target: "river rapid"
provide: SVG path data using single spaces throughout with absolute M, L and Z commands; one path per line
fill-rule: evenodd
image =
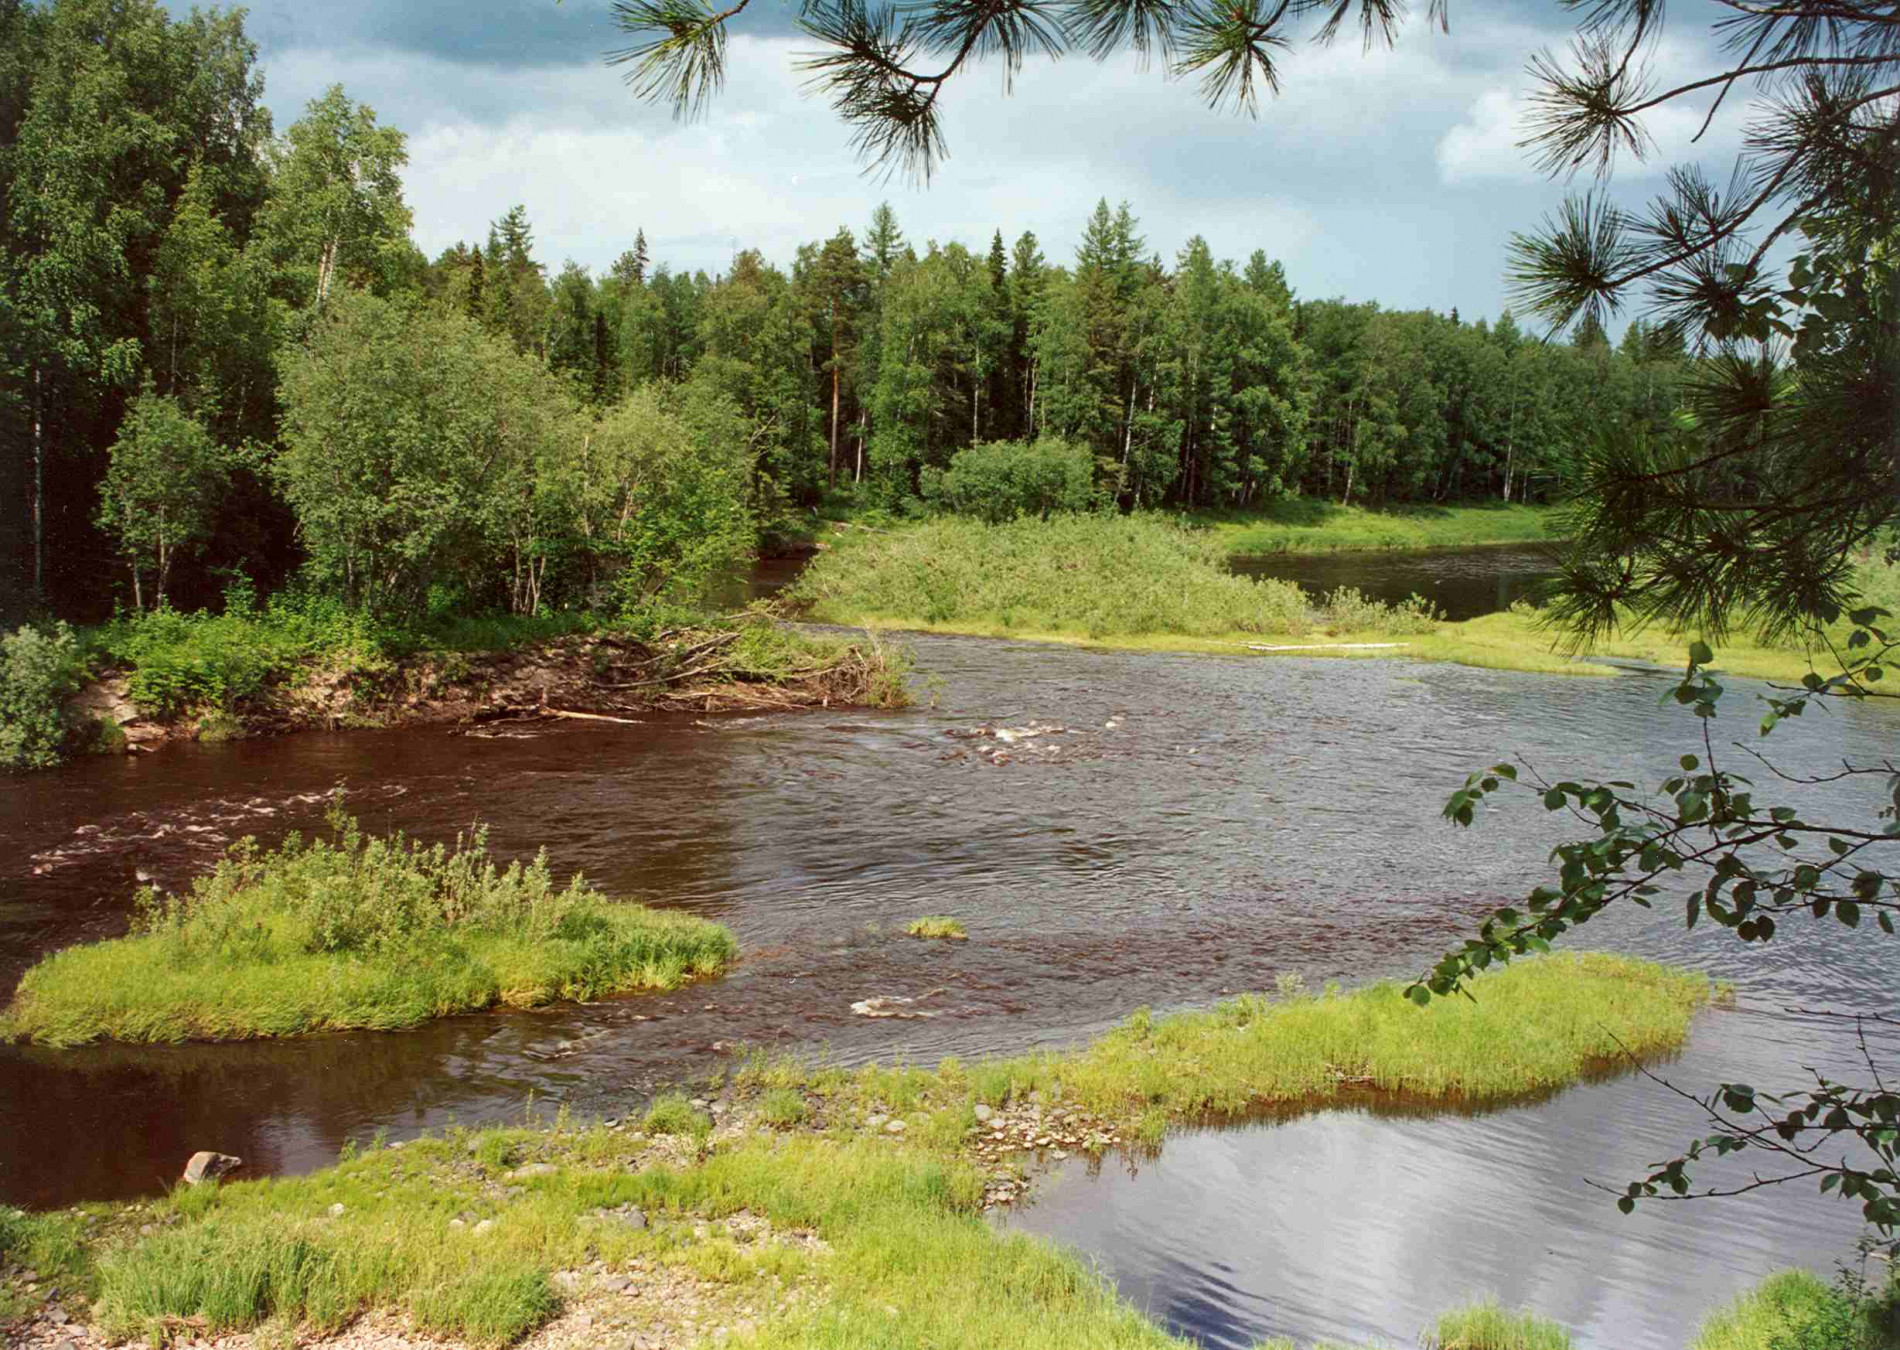
M 159 1192 L 196 1148 L 240 1154 L 252 1175 L 310 1170 L 333 1161 L 345 1140 L 520 1118 L 528 1107 L 623 1115 L 655 1088 L 721 1066 L 741 1044 L 855 1061 L 967 1057 L 1075 1042 L 1139 1007 L 1203 1004 L 1298 972 L 1310 986 L 1415 973 L 1487 909 L 1541 881 L 1558 823 L 1526 795 L 1464 832 L 1439 820 L 1443 799 L 1469 769 L 1520 755 L 1545 772 L 1659 781 L 1694 734 L 1693 718 L 1657 704 L 1668 675 L 1566 678 L 1404 663 L 1112 653 L 977 639 L 915 637 L 924 699 L 903 711 L 508 727 L 462 735 L 436 727 L 175 747 L 15 781 L 0 806 L 0 991 L 49 949 L 122 931 L 140 877 L 177 889 L 233 839 L 312 829 L 337 782 L 368 827 L 443 839 L 481 818 L 502 855 L 549 854 L 609 891 L 728 923 L 746 954 L 729 976 L 669 994 L 442 1021 L 413 1031 L 220 1046 L 0 1051 L 0 1200 L 37 1207 Z M 1409 1118 L 1349 1111 L 1170 1140 L 1158 1161 L 1062 1171 L 1012 1223 L 1080 1246 L 1156 1317 L 1212 1346 L 1243 1345 L 1264 1334 L 1412 1340 L 1432 1312 L 1488 1290 L 1568 1322 L 1586 1347 L 1678 1347 L 1707 1308 L 1783 1263 L 1828 1268 L 1859 1232 L 1854 1207 L 1784 1187 L 1737 1201 L 1645 1206 L 1627 1220 L 1586 1179 L 1621 1183 L 1701 1131 L 1695 1112 L 1654 1086 L 1628 1077 L 1506 1112 Z M 1852 1070 L 1852 1033 L 1789 1007 L 1889 1008 L 1900 965 L 1892 939 L 1790 922 L 1766 954 L 1706 926 L 1685 935 L 1676 899 L 1587 929 L 1589 944 L 1639 952 L 1736 980 L 1737 1007 L 1705 1015 L 1670 1076 L 1699 1091 L 1723 1079 L 1796 1084 L 1803 1069 Z M 1900 754 L 1900 722 L 1885 708 L 1845 707 L 1786 726 L 1770 743 L 1791 774 Z M 1067 729 L 1018 743 L 1000 765 L 956 732 L 1032 725 Z M 905 941 L 901 926 L 927 912 L 962 918 L 969 943 Z M 1804 809 L 1871 816 L 1867 795 L 1832 786 L 1802 790 Z M 914 1021 L 855 1017 L 850 1004 L 875 994 L 918 999 Z M 1752 740 L 1751 689 L 1740 681 L 1720 733 Z

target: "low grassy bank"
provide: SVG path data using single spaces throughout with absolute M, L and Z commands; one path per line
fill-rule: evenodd
M 1160 1147 L 1167 1133 L 1222 1113 L 1391 1092 L 1415 1101 L 1504 1102 L 1579 1079 L 1612 1059 L 1619 1039 L 1642 1054 L 1676 1047 L 1712 991 L 1705 979 L 1615 957 L 1534 958 L 1484 976 L 1475 1001 L 1441 1000 L 1419 1010 L 1387 984 L 1353 993 L 1244 998 L 1208 1011 L 1157 1017 L 1144 1013 L 1087 1048 L 964 1065 L 836 1069 L 754 1057 L 692 1099 L 667 1097 L 642 1118 L 448 1134 L 364 1151 L 312 1176 L 181 1190 L 150 1204 L 15 1219 L 13 1243 L 109 1334 L 131 1336 L 263 1327 L 322 1333 L 365 1313 L 473 1345 L 503 1345 L 552 1320 L 603 1344 L 645 1336 L 688 1345 L 726 1329 L 725 1345 L 752 1347 L 1180 1347 L 1079 1261 L 1037 1240 L 998 1233 L 980 1212 L 1024 1187 L 1051 1146 L 1089 1152 Z M 1430 1330 L 1444 1346 L 1547 1350 L 1544 1325 L 1480 1306 Z M 1458 1328 L 1521 1326 L 1522 1338 L 1460 1342 Z
M 123 750 L 175 738 L 221 739 L 297 730 L 583 713 L 610 717 L 659 710 L 709 711 L 837 706 L 900 706 L 907 701 L 905 656 L 875 639 L 798 632 L 760 611 L 706 617 L 686 612 L 609 617 L 570 613 L 536 616 L 441 617 L 415 628 L 388 628 L 328 600 L 280 596 L 262 608 L 237 595 L 222 613 L 157 611 L 84 630 L 19 631 L 0 648 L 0 769 L 47 767 L 84 749 Z
M 1194 513 L 1186 519 L 1207 530 L 1228 556 L 1260 556 L 1268 554 L 1437 549 L 1549 542 L 1560 537 L 1560 511 L 1555 507 L 1496 503 L 1397 507 L 1375 510 L 1310 498 L 1286 498 L 1249 511 Z
M 839 624 L 1145 650 L 1443 662 L 1481 668 L 1594 676 L 1614 676 L 1618 660 L 1680 668 L 1693 636 L 1658 629 L 1611 635 L 1580 656 L 1564 650 L 1562 634 L 1545 627 L 1543 613 L 1527 606 L 1462 622 L 1443 621 L 1421 601 L 1399 605 L 1379 604 L 1346 587 L 1315 601 L 1291 582 L 1233 576 L 1211 532 L 1187 530 L 1156 517 L 1117 517 L 1110 514 L 995 525 L 956 519 L 841 533 L 788 594 L 814 619 Z M 1717 644 L 1718 669 L 1734 675 L 1793 683 L 1829 654 L 1794 641 L 1770 646 L 1739 632 Z M 1867 560 L 1857 576 L 1870 601 L 1900 609 L 1900 570 Z
M 1112 643 L 1157 634 L 1207 640 L 1234 634 L 1305 636 L 1329 626 L 1388 633 L 1425 631 L 1435 620 L 1422 606 L 1380 606 L 1351 591 L 1337 593 L 1318 609 L 1294 583 L 1232 575 L 1225 567 L 1225 553 L 1209 536 L 1152 515 L 1090 514 L 993 524 L 948 516 L 893 530 L 846 531 L 814 561 L 786 597 L 820 621 L 849 624 L 876 622 L 933 630 L 1017 636 L 1052 635 Z
M 577 878 L 565 889 L 554 886 L 545 855 L 503 868 L 490 859 L 482 831 L 450 848 L 363 836 L 339 805 L 331 813 L 331 839 L 291 840 L 271 853 L 241 843 L 184 897 L 145 891 L 132 935 L 58 951 L 29 969 L 0 1020 L 0 1035 L 64 1047 L 104 1039 L 131 1042 L 240 1039 L 348 1029 L 386 1030 L 499 1005 L 523 1007 L 645 988 L 664 988 L 719 971 L 736 956 L 736 944 L 725 928 L 693 917 L 609 901 Z

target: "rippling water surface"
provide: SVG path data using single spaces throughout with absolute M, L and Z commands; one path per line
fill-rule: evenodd
M 1142 1005 L 1200 1004 L 1297 970 L 1311 983 L 1412 973 L 1486 908 L 1540 880 L 1555 823 L 1528 799 L 1483 830 L 1456 832 L 1438 820 L 1443 798 L 1469 768 L 1521 753 L 1541 769 L 1657 781 L 1682 747 L 1690 718 L 1656 706 L 1666 675 L 1566 679 L 1412 664 L 1099 653 L 981 640 L 918 638 L 913 646 L 941 701 L 905 711 L 501 728 L 486 737 L 426 729 L 175 747 L 147 757 L 93 761 L 12 784 L 0 812 L 0 990 L 46 949 L 122 931 L 138 875 L 177 888 L 236 836 L 272 841 L 319 822 L 325 790 L 344 781 L 367 825 L 441 839 L 481 817 L 503 854 L 549 853 L 606 889 L 727 922 L 747 953 L 731 976 L 671 994 L 545 1011 L 448 1019 L 410 1032 L 265 1044 L 53 1052 L 0 1048 L 0 1199 L 35 1205 L 156 1191 L 197 1147 L 240 1154 L 255 1172 L 308 1170 L 332 1160 L 344 1139 L 514 1117 L 529 1099 L 612 1113 L 658 1085 L 721 1064 L 738 1042 L 853 1060 L 977 1055 L 1078 1040 Z M 1697 1121 L 1655 1088 L 1627 1079 L 1512 1112 L 1418 1120 L 1349 1112 L 1171 1141 L 1157 1163 L 1064 1175 L 1019 1222 L 1082 1245 L 1157 1315 L 1217 1346 L 1263 1334 L 1414 1336 L 1430 1312 L 1485 1288 L 1571 1321 L 1594 1347 L 1670 1346 L 1710 1302 L 1785 1261 L 1829 1262 L 1857 1232 L 1849 1207 L 1781 1191 L 1703 1208 L 1652 1206 L 1625 1220 L 1583 1178 L 1620 1182 L 1697 1131 Z M 1888 1005 L 1897 972 L 1892 942 L 1789 924 L 1766 956 L 1707 929 L 1684 935 L 1675 909 L 1606 926 L 1591 939 L 1740 980 L 1739 1008 L 1704 1018 L 1674 1075 L 1699 1088 L 1726 1076 L 1766 1084 L 1808 1065 L 1843 1067 L 1853 1047 L 1836 1026 L 1782 1011 L 1796 1004 Z M 1900 753 L 1900 724 L 1877 708 L 1842 708 L 1775 737 L 1794 772 Z M 947 732 L 1034 723 L 1066 726 L 993 763 Z M 848 1009 L 866 995 L 927 996 L 930 1020 L 866 1020 Z M 893 936 L 922 913 L 956 914 L 973 940 L 946 946 Z M 1746 736 L 1754 720 L 1739 708 L 1722 726 Z

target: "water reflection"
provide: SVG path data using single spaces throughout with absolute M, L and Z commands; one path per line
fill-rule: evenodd
M 1434 603 L 1449 620 L 1460 621 L 1508 609 L 1515 600 L 1533 598 L 1539 587 L 1556 573 L 1555 546 L 1500 546 L 1474 549 L 1308 555 L 1277 555 L 1236 559 L 1229 565 L 1239 574 L 1295 581 L 1316 598 L 1342 586 L 1356 587 L 1372 598 L 1387 603 L 1402 603 L 1415 593 Z
M 1696 1112 L 1641 1078 L 1577 1088 L 1539 1106 L 1478 1115 L 1413 1118 L 1363 1110 L 1334 1111 L 1279 1125 L 1193 1133 L 1170 1140 L 1157 1161 L 1135 1168 L 1069 1169 L 1010 1225 L 1065 1242 L 1094 1258 L 1125 1294 L 1176 1331 L 1213 1347 L 1246 1347 L 1274 1334 L 1372 1345 L 1412 1343 L 1442 1310 L 1487 1296 L 1532 1309 L 1571 1328 L 1580 1346 L 1616 1350 L 1681 1350 L 1704 1315 L 1777 1267 L 1802 1264 L 1826 1273 L 1859 1232 L 1857 1207 L 1817 1195 L 1810 1182 L 1721 1200 L 1646 1204 L 1626 1218 L 1592 1181 L 1621 1184 L 1645 1162 L 1672 1155 L 1703 1129 Z M 1719 1012 L 1704 1019 L 1686 1056 L 1663 1069 L 1672 1080 L 1698 1084 L 1786 1067 L 1791 1047 L 1767 1017 Z

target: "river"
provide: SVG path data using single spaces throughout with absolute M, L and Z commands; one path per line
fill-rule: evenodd
M 731 925 L 747 955 L 729 976 L 680 991 L 542 1011 L 451 1018 L 414 1031 L 244 1045 L 0 1051 L 0 1199 L 35 1206 L 157 1192 L 199 1147 L 243 1155 L 252 1174 L 309 1170 L 332 1161 L 345 1140 L 521 1117 L 528 1104 L 621 1115 L 656 1087 L 723 1065 L 740 1043 L 852 1061 L 977 1055 L 1077 1041 L 1143 1006 L 1199 1005 L 1298 971 L 1310 985 L 1414 973 L 1489 907 L 1541 880 L 1555 820 L 1526 798 L 1462 833 L 1439 821 L 1442 799 L 1470 768 L 1520 754 L 1542 770 L 1658 781 L 1688 741 L 1692 718 L 1657 703 L 1668 677 L 1562 678 L 1419 664 L 1096 652 L 1002 641 L 919 636 L 911 645 L 937 699 L 904 711 L 499 727 L 486 736 L 429 728 L 171 747 L 151 756 L 95 760 L 11 783 L 0 816 L 0 991 L 45 950 L 122 930 L 139 875 L 177 888 L 235 837 L 311 829 L 339 781 L 368 826 L 442 839 L 480 817 L 502 854 L 549 853 L 610 892 L 686 909 Z M 1155 1163 L 1063 1172 L 1014 1223 L 1079 1245 L 1154 1315 L 1212 1345 L 1243 1345 L 1262 1333 L 1413 1339 L 1427 1315 L 1479 1289 L 1530 1302 L 1603 1350 L 1677 1346 L 1706 1308 L 1782 1263 L 1829 1266 L 1858 1233 L 1854 1208 L 1783 1187 L 1742 1201 L 1646 1206 L 1626 1220 L 1583 1179 L 1623 1182 L 1700 1131 L 1694 1113 L 1641 1080 L 1623 1079 L 1508 1112 L 1406 1119 L 1350 1111 L 1172 1140 Z M 1703 1016 L 1672 1076 L 1701 1091 L 1723 1078 L 1790 1083 L 1803 1067 L 1850 1070 L 1854 1047 L 1836 1024 L 1785 1011 L 1794 1005 L 1888 1006 L 1900 967 L 1890 939 L 1789 922 L 1766 954 L 1707 926 L 1685 935 L 1675 903 L 1592 925 L 1590 943 L 1653 955 L 1738 981 L 1737 1007 Z M 1887 709 L 1847 706 L 1776 733 L 1784 769 L 1807 773 L 1900 752 L 1900 724 Z M 996 766 L 946 732 L 1035 722 L 1067 727 Z M 903 1022 L 852 1016 L 850 1003 L 870 995 L 920 996 L 937 1017 Z M 894 935 L 925 912 L 961 917 L 969 943 L 918 943 Z M 1836 784 L 1803 791 L 1803 805 L 1861 812 L 1862 797 Z M 1748 687 L 1740 683 L 1721 731 L 1749 738 Z

